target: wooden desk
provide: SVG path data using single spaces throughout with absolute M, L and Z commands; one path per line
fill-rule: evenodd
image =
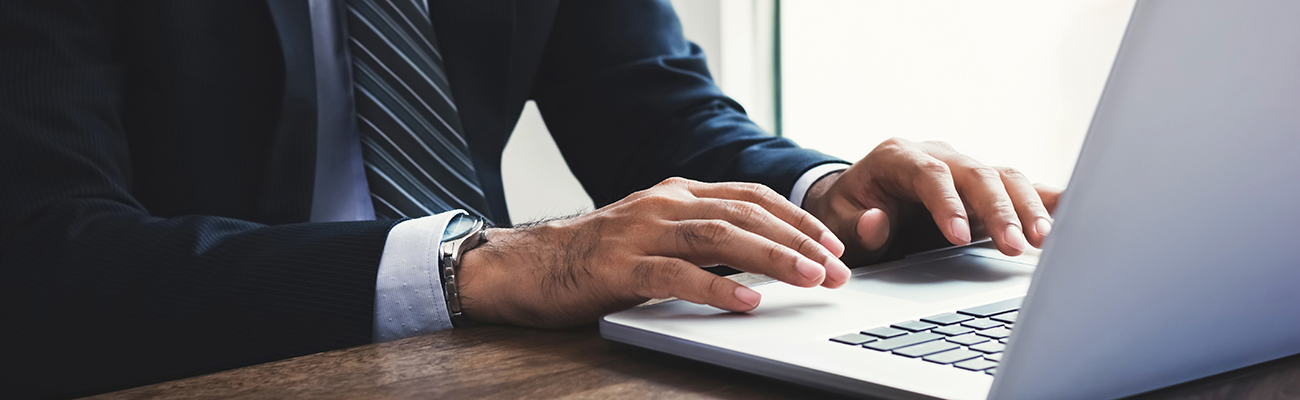
M 566 331 L 541 330 L 503 326 L 485 326 L 457 329 L 392 342 L 332 351 L 122 391 L 98 397 L 108 399 L 163 398 L 311 398 L 315 399 L 398 398 L 591 398 L 701 398 L 730 399 L 840 398 L 830 393 L 647 350 L 616 344 L 601 338 L 595 325 Z M 1138 396 L 1144 399 L 1300 399 L 1300 356 L 1293 356 Z M 737 281 L 755 281 L 755 277 L 737 277 Z

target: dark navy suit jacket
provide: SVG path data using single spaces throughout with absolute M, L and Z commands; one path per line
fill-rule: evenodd
M 306 0 L 67 1 L 0 1 L 0 370 L 0 395 L 62 396 L 93 393 L 370 342 L 376 270 L 391 220 L 309 224 L 314 173 L 316 98 L 310 22 Z M 431 14 L 478 173 L 496 221 L 508 221 L 500 177 L 501 153 L 526 100 L 535 99 L 569 166 L 599 207 L 674 175 L 709 181 L 759 181 L 787 194 L 802 171 L 834 159 L 761 132 L 712 82 L 699 49 L 685 40 L 668 1 L 430 0 Z

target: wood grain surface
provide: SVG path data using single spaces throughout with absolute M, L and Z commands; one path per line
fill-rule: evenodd
M 443 331 L 418 337 L 316 354 L 96 396 L 105 399 L 169 398 L 178 399 L 250 398 L 254 399 L 311 398 L 315 399 L 542 398 L 591 399 L 630 398 L 683 399 L 754 399 L 843 398 L 835 394 L 647 350 L 617 344 L 601 338 L 595 325 L 569 330 L 545 330 L 503 326 L 481 326 Z M 1141 395 L 1140 399 L 1300 399 L 1300 356 L 1293 356 Z M 739 276 L 732 278 L 747 284 L 764 281 L 762 276 Z

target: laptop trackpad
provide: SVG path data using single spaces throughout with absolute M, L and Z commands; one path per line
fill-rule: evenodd
M 855 276 L 846 284 L 844 288 L 916 302 L 930 303 L 1028 283 L 1034 270 L 1033 266 L 1004 260 L 967 254 L 924 262 L 918 264 Z

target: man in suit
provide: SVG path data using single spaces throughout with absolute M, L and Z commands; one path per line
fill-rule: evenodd
M 0 282 L 2 390 L 18 396 L 63 396 L 92 393 L 438 330 L 473 322 L 560 327 L 592 322 L 600 315 L 655 297 L 678 297 L 741 313 L 758 306 L 758 294 L 699 268 L 720 263 L 803 286 L 840 287 L 850 276 L 846 264 L 886 259 L 926 244 L 926 231 L 949 243 L 965 244 L 983 228 L 1006 254 L 1018 254 L 1047 235 L 1056 191 L 1036 189 L 1015 170 L 985 166 L 941 144 L 890 140 L 853 165 L 765 134 L 712 83 L 699 49 L 685 40 L 666 1 L 368 0 L 6 1 L 0 8 Z M 568 163 L 600 209 L 586 215 L 524 227 L 508 227 L 499 161 L 510 132 L 527 100 L 536 101 Z M 495 222 L 478 244 L 457 251 L 452 277 L 440 268 L 444 230 L 462 211 Z

